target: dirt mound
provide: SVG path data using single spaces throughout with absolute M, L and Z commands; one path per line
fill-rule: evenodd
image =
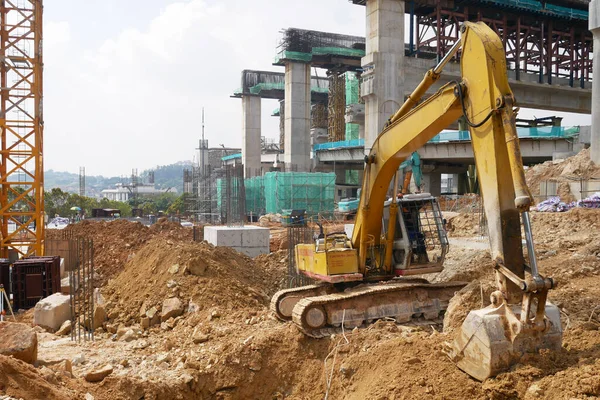
M 446 229 L 450 237 L 451 236 L 470 236 L 481 235 L 480 228 L 480 223 L 481 215 L 478 213 L 459 213 L 459 214 L 450 216 L 447 218 L 447 222 Z
M 165 217 L 149 228 L 140 223 L 121 219 L 110 221 L 94 221 L 86 220 L 67 226 L 63 232 L 54 230 L 47 230 L 48 239 L 59 238 L 69 235 L 76 237 L 83 237 L 92 239 L 94 244 L 94 263 L 97 274 L 97 284 L 102 286 L 112 277 L 121 272 L 128 258 L 141 248 L 151 239 L 158 236 L 166 238 L 172 241 L 192 241 L 192 230 L 174 222 L 169 222 Z
M 64 354 L 85 354 L 86 363 L 73 366 L 77 377 L 88 369 L 111 363 L 116 370 L 99 385 L 86 384 L 79 378 L 65 382 L 68 389 L 90 391 L 97 400 L 138 398 L 171 399 L 215 398 L 220 399 L 269 398 L 309 399 L 490 398 L 592 398 L 600 396 L 600 336 L 597 331 L 600 326 L 600 246 L 597 236 L 600 226 L 600 210 L 575 209 L 565 213 L 531 213 L 540 272 L 557 280 L 559 286 L 549 292 L 549 300 L 560 308 L 564 333 L 562 350 L 558 352 L 543 351 L 525 357 L 508 371 L 482 383 L 474 380 L 458 369 L 446 355 L 447 343 L 451 342 L 468 311 L 489 304 L 489 293 L 496 288 L 486 239 L 475 238 L 473 229 L 478 226 L 478 215 L 459 214 L 450 220 L 452 244 L 442 273 L 426 277 L 436 282 L 465 281 L 470 283 L 453 301 L 454 310 L 447 317 L 445 333 L 435 326 L 408 327 L 385 321 L 318 340 L 306 337 L 292 324 L 276 321 L 267 308 L 270 295 L 287 283 L 287 251 L 280 251 L 251 259 L 229 249 L 171 239 L 164 233 L 176 227 L 168 228 L 138 245 L 121 273 L 113 277 L 104 289 L 112 324 L 138 325 L 140 310 L 156 306 L 159 310 L 164 299 L 176 295 L 186 306 L 186 312 L 171 323 L 146 330 L 131 342 L 111 339 L 112 334 L 99 332 L 95 343 L 63 346 Z M 40 347 L 41 358 L 54 350 L 56 340 Z
M 269 277 L 270 286 L 268 291 L 271 295 L 281 288 L 286 287 L 288 271 L 288 250 L 279 250 L 269 254 L 261 255 L 254 258 L 254 264 L 263 270 Z
M 268 273 L 266 268 L 259 267 L 248 257 L 229 248 L 213 246 L 205 242 L 197 243 L 174 242 L 162 236 L 151 240 L 127 262 L 122 272 L 108 283 L 104 291 L 109 300 L 109 314 L 111 309 L 118 315 L 114 320 L 128 325 L 139 322 L 140 309 L 147 310 L 154 306 L 160 311 L 164 298 L 177 297 L 186 304 L 193 303 L 196 308 L 204 312 L 214 311 L 222 314 L 226 311 L 251 309 L 260 309 L 269 303 L 270 295 L 278 286 L 281 278 Z
M 7 395 L 15 398 L 34 399 L 54 399 L 58 400 L 82 398 L 81 394 L 75 393 L 58 385 L 48 382 L 41 373 L 40 370 L 35 368 L 31 365 L 11 357 L 0 355 L 0 397 Z
M 600 166 L 593 163 L 590 159 L 590 149 L 583 149 L 577 154 L 561 161 L 549 161 L 533 166 L 526 171 L 526 177 L 527 183 L 533 195 L 540 195 L 540 183 L 544 181 L 558 182 L 558 194 L 563 201 L 569 202 L 575 200 L 574 196 L 571 194 L 568 182 L 575 180 L 581 179 L 600 178 Z

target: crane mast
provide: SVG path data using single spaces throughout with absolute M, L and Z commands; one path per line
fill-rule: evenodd
M 43 9 L 42 0 L 30 0 L 24 1 L 0 0 L 0 106 L 1 151 L 0 160 L 0 257 L 4 258 L 43 255 L 45 231 L 44 210 L 43 139 L 43 80 L 42 17 Z

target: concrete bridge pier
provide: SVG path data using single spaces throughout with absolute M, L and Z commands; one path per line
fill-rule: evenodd
M 245 95 L 242 98 L 242 134 L 243 138 L 242 143 L 242 162 L 244 166 L 244 177 L 249 178 L 254 176 L 261 175 L 261 99 L 259 96 Z
M 311 168 L 310 152 L 311 152 L 310 122 L 311 100 L 311 89 L 310 64 L 300 62 L 286 61 L 285 65 L 284 138 L 284 160 L 286 167 L 299 172 L 308 172 Z
M 593 162 L 600 165 L 600 85 L 596 79 L 592 86 L 592 102 L 591 145 L 591 150 L 590 155 Z M 591 0 L 589 7 L 589 28 L 593 35 L 593 46 L 594 50 L 593 63 L 593 71 L 600 71 L 600 0 Z
M 432 195 L 437 197 L 441 195 L 441 172 L 433 171 L 428 173 L 424 173 L 422 179 L 422 184 L 423 192 L 427 192 Z
M 397 0 L 368 0 L 366 4 L 366 53 L 361 62 L 365 72 L 362 75 L 361 94 L 365 103 L 365 153 L 369 153 L 373 143 L 383 128 L 388 118 L 395 113 L 404 101 L 404 26 L 405 2 Z

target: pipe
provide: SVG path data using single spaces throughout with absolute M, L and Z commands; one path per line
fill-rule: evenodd
M 530 218 L 528 210 L 521 213 L 524 229 L 529 260 L 529 264 L 531 271 L 532 276 L 535 278 L 539 277 L 539 274 L 537 264 L 532 234 Z

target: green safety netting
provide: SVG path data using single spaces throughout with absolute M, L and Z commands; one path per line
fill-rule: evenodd
M 275 60 L 275 64 L 279 64 L 283 60 L 297 61 L 306 62 L 310 62 L 312 59 L 312 54 L 308 53 L 292 51 L 282 51 L 276 55 Z
M 228 160 L 240 158 L 242 157 L 242 153 L 238 153 L 234 154 L 221 157 L 222 162 L 223 161 L 227 161 Z
M 334 209 L 335 184 L 336 178 L 335 173 L 274 172 L 270 172 L 261 177 L 250 178 L 245 180 L 246 200 L 246 212 L 255 214 L 272 213 L 281 213 L 285 210 L 296 209 L 304 209 L 310 215 L 315 215 L 321 213 L 332 213 Z
M 312 47 L 312 55 L 334 55 L 354 57 L 364 57 L 366 51 L 359 49 L 348 48 L 336 47 Z
M 355 104 L 359 102 L 359 80 L 354 72 L 345 72 L 346 96 L 346 103 L 347 105 L 351 104 Z
M 227 180 L 220 178 L 216 179 L 216 197 L 217 209 L 221 215 L 226 216 L 227 214 L 228 202 L 232 210 L 243 210 L 240 206 L 240 199 L 243 199 L 243 194 L 245 191 L 245 181 L 236 177 L 230 177 L 230 188 L 227 187 Z
M 360 49 L 337 47 L 312 47 L 311 53 L 284 50 L 278 53 L 275 58 L 275 64 L 279 64 L 283 60 L 310 62 L 312 59 L 313 55 L 330 55 L 352 57 L 362 57 L 365 55 L 365 51 Z
M 278 83 L 260 83 L 249 88 L 249 93 L 256 95 L 260 94 L 264 90 L 279 90 L 283 91 L 285 86 L 283 82 Z M 328 93 L 328 88 L 312 86 L 310 91 L 317 93 Z M 242 94 L 240 88 L 239 91 L 234 92 L 234 94 Z
M 345 183 L 349 185 L 359 185 L 359 171 L 357 170 L 347 170 L 345 176 Z
M 246 205 L 247 214 L 251 214 L 260 215 L 265 213 L 265 206 L 264 176 L 257 176 L 251 178 L 245 179 L 245 183 Z
M 587 20 L 589 15 L 587 11 L 549 4 L 544 1 L 532 0 L 482 0 L 485 2 L 512 8 L 517 8 L 538 13 L 551 14 L 559 18 L 578 19 Z
M 359 102 L 359 80 L 354 72 L 345 72 L 346 94 L 346 105 L 355 104 Z M 352 140 L 359 139 L 359 125 L 357 124 L 347 123 L 345 131 L 345 140 Z

